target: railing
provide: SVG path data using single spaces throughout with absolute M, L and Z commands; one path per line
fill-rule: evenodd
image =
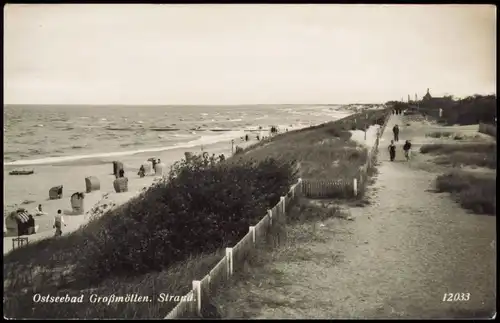
M 362 166 L 360 168 L 357 176 L 351 180 L 342 179 L 340 180 L 308 180 L 306 179 L 302 181 L 302 191 L 305 197 L 312 198 L 325 198 L 337 196 L 357 196 L 360 190 L 366 182 L 368 169 L 372 167 L 374 161 L 377 154 L 380 139 L 387 125 L 390 115 L 389 113 L 385 118 L 384 122 L 378 130 L 377 137 L 373 146 L 368 152 L 366 163 Z
M 192 299 L 194 301 L 180 301 L 164 319 L 170 319 L 192 317 L 197 317 L 201 316 L 203 305 L 206 304 L 210 294 L 216 291 L 219 286 L 230 279 L 236 269 L 240 268 L 250 251 L 255 247 L 257 242 L 262 241 L 267 235 L 273 223 L 277 221 L 286 214 L 286 207 L 301 194 L 302 182 L 300 178 L 297 183 L 292 185 L 287 195 L 280 198 L 280 201 L 272 209 L 268 210 L 266 215 L 254 226 L 250 226 L 247 234 L 232 248 L 226 248 L 226 254 L 204 278 L 192 281 L 192 289 L 182 299 L 188 300 Z
M 287 195 L 281 197 L 279 202 L 271 209 L 267 213 L 255 226 L 250 226 L 247 234 L 232 248 L 226 248 L 225 255 L 206 276 L 199 280 L 194 280 L 190 291 L 180 299 L 191 300 L 193 301 L 181 301 L 173 308 L 165 318 L 166 319 L 201 317 L 204 304 L 206 304 L 211 294 L 215 292 L 219 286 L 228 281 L 236 270 L 240 269 L 250 251 L 254 248 L 258 242 L 264 240 L 273 224 L 286 214 L 287 210 L 287 206 L 299 196 L 321 195 L 325 196 L 341 189 L 350 188 L 353 195 L 357 195 L 358 183 L 365 183 L 368 168 L 372 165 L 378 148 L 379 140 L 385 129 L 390 115 L 388 115 L 378 132 L 375 144 L 369 152 L 366 164 L 360 168 L 360 181 L 356 177 L 352 182 L 340 181 L 324 181 L 320 182 L 306 181 L 299 178 L 298 182 L 291 187 Z
M 492 136 L 496 138 L 497 136 L 497 129 L 496 125 L 489 124 L 479 123 L 479 127 L 478 132 L 486 134 Z

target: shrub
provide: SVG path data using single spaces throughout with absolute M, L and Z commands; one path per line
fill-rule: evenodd
M 447 192 L 452 193 L 455 199 L 460 203 L 463 208 L 471 210 L 478 214 L 485 214 L 496 215 L 496 178 L 482 175 L 471 174 L 466 172 L 451 172 L 440 176 L 436 179 L 436 187 L 438 192 Z
M 449 138 L 452 134 L 451 132 L 431 132 L 426 134 L 426 137 L 439 138 L 443 137 L 445 138 Z
M 450 97 L 442 98 L 437 98 L 430 101 L 424 101 L 420 102 L 421 109 L 431 115 L 439 115 L 439 107 L 443 110 L 442 118 L 446 124 L 451 125 L 457 124 L 462 125 L 467 125 L 476 124 L 481 122 L 492 123 L 496 115 L 496 95 L 474 95 L 458 100 L 454 100 Z
M 454 142 L 453 144 L 428 144 L 421 146 L 420 151 L 422 153 L 448 154 L 454 152 L 461 152 L 480 153 L 487 154 L 496 153 L 496 143 L 474 143 L 476 144 L 464 143 L 459 144 Z
M 458 151 L 445 155 L 441 155 L 436 158 L 435 161 L 438 164 L 446 164 L 455 166 L 468 165 L 474 166 L 485 167 L 492 169 L 496 169 L 497 163 L 496 153 L 487 154 L 479 153 L 471 153 L 465 152 Z
M 141 273 L 160 270 L 185 259 L 193 254 L 213 252 L 217 249 L 237 242 L 248 230 L 248 226 L 259 221 L 268 209 L 279 201 L 279 197 L 286 193 L 294 178 L 293 165 L 270 159 L 257 163 L 250 162 L 239 165 L 216 164 L 205 158 L 198 157 L 175 163 L 170 172 L 167 181 L 161 182 L 150 188 L 140 199 L 128 204 L 122 209 L 102 218 L 102 229 L 95 236 L 101 243 L 94 244 L 83 250 L 90 260 L 85 263 L 81 272 L 86 273 L 87 279 L 107 277 L 122 274 Z

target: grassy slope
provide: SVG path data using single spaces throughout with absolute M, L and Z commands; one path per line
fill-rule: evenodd
M 366 113 L 355 114 L 337 121 L 326 123 L 316 127 L 312 127 L 278 135 L 274 137 L 269 141 L 264 140 L 235 156 L 232 162 L 236 163 L 247 160 L 262 160 L 268 157 L 272 157 L 290 161 L 293 160 L 300 163 L 299 174 L 303 179 L 352 178 L 357 174 L 358 168 L 366 162 L 367 151 L 350 140 L 350 130 L 363 130 L 366 125 L 382 124 L 387 110 L 370 110 Z
M 420 153 L 435 155 L 434 162 L 441 165 L 456 167 L 458 168 L 437 177 L 436 186 L 438 192 L 446 192 L 451 193 L 453 198 L 464 208 L 478 214 L 496 215 L 496 179 L 491 172 L 472 172 L 461 169 L 458 167 L 466 166 L 496 170 L 497 162 L 497 154 L 496 143 L 486 142 L 464 143 L 455 143 L 445 144 L 431 144 L 423 145 L 420 149 Z

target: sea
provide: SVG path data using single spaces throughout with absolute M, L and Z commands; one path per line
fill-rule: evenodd
M 338 119 L 353 113 L 354 108 L 340 105 L 274 105 L 218 106 L 98 106 L 6 105 L 4 109 L 4 166 L 47 164 L 89 158 L 133 155 L 142 152 L 160 151 L 178 148 L 185 148 L 214 143 L 243 137 L 247 134 L 254 136 L 266 136 L 272 126 L 276 126 L 282 131 L 298 129 Z

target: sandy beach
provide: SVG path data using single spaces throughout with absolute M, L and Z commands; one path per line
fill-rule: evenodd
M 71 211 L 70 196 L 76 192 L 85 192 L 85 177 L 90 176 L 96 176 L 100 181 L 100 190 L 85 194 L 84 209 L 84 215 L 65 215 L 64 219 L 67 225 L 63 230 L 64 235 L 77 229 L 88 221 L 92 208 L 99 204 L 115 207 L 128 201 L 154 182 L 156 176 L 148 176 L 141 178 L 137 175 L 140 165 L 149 158 L 156 157 L 166 164 L 168 171 L 173 163 L 183 158 L 185 152 L 202 153 L 202 145 L 189 148 L 179 148 L 156 153 L 141 153 L 129 156 L 124 156 L 118 160 L 124 163 L 125 175 L 129 178 L 128 193 L 115 193 L 113 186 L 114 179 L 112 162 L 115 158 L 103 159 L 85 159 L 52 165 L 38 165 L 34 167 L 35 174 L 27 176 L 12 176 L 7 174 L 13 167 L 4 167 L 5 185 L 9 185 L 8 194 L 4 194 L 4 202 L 6 206 L 4 216 L 18 207 L 22 207 L 32 212 L 38 204 L 42 204 L 43 210 L 47 215 L 35 216 L 36 225 L 39 226 L 37 233 L 28 236 L 30 242 L 53 236 L 53 216 L 58 209 Z M 227 157 L 231 156 L 233 144 L 229 141 L 204 146 L 203 151 L 217 156 L 223 154 Z M 58 200 L 48 200 L 48 192 L 50 188 L 59 185 L 64 185 L 63 198 Z M 12 236 L 4 236 L 4 255 L 12 249 Z M 238 146 L 243 148 L 255 143 L 256 140 L 243 141 L 236 139 L 234 143 L 234 149 Z

